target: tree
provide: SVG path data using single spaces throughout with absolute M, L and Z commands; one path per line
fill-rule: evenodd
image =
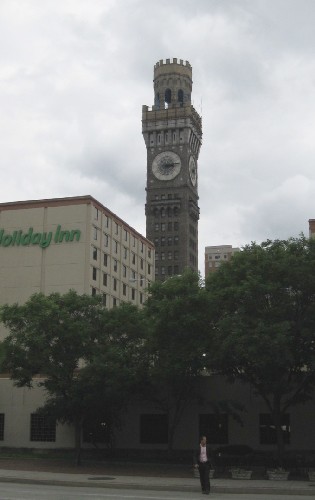
M 205 334 L 207 325 L 206 319 L 207 305 L 205 291 L 200 285 L 199 276 L 188 269 L 184 275 L 171 277 L 163 282 L 157 282 L 151 285 L 149 298 L 145 305 L 144 311 L 149 321 L 149 331 L 146 349 L 149 360 L 148 384 L 146 394 L 147 399 L 153 401 L 156 407 L 168 415 L 168 443 L 169 451 L 172 450 L 174 437 L 177 426 L 187 405 L 196 397 L 196 381 L 203 371 L 204 363 L 202 346 L 205 343 L 201 340 Z
M 40 413 L 54 417 L 57 421 L 73 424 L 75 429 L 76 463 L 80 465 L 82 428 L 85 421 L 96 415 L 110 425 L 117 424 L 119 417 L 119 413 L 128 400 L 136 383 L 136 371 L 142 365 L 139 361 L 138 340 L 141 330 L 140 326 L 141 320 L 137 309 L 130 305 L 108 311 L 101 305 L 100 298 L 78 295 L 74 290 L 62 295 L 56 293 L 46 296 L 42 294 L 35 294 L 23 305 L 4 305 L 1 310 L 1 319 L 11 332 L 4 341 L 6 357 L 5 364 L 17 386 L 32 387 L 36 382 L 45 389 L 47 398 L 43 406 L 39 409 Z M 34 381 L 34 375 L 40 373 L 44 375 L 39 383 Z
M 308 401 L 313 395 L 315 376 L 315 240 L 309 240 L 303 236 L 286 240 L 267 241 L 259 245 L 255 243 L 248 245 L 229 262 L 221 266 L 219 270 L 207 279 L 206 286 L 209 296 L 212 321 L 208 339 L 208 350 L 211 350 L 211 368 L 225 375 L 231 380 L 239 380 L 250 383 L 258 395 L 263 398 L 273 419 L 276 430 L 278 458 L 282 462 L 284 447 L 283 433 L 281 426 L 283 416 L 292 406 Z

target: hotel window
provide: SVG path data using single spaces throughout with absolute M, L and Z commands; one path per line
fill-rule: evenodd
M 161 231 L 165 231 L 166 228 L 166 224 L 165 223 L 161 223 Z
M 168 231 L 172 231 L 172 222 L 168 222 Z
M 124 229 L 124 240 L 127 241 L 128 239 L 128 234 L 127 230 Z
M 161 267 L 161 274 L 164 275 L 165 275 L 165 267 Z
M 97 260 L 97 248 L 93 247 L 92 248 L 92 254 L 93 260 Z
M 103 273 L 103 285 L 106 286 L 107 286 L 108 282 L 108 275 L 105 273 Z
M 142 254 L 144 250 L 144 244 L 141 240 L 140 250 Z
M 109 255 L 105 254 L 103 256 L 103 263 L 106 268 L 108 264 L 108 256 Z
M 165 252 L 161 252 L 161 260 L 165 260 Z
M 132 252 L 132 264 L 135 264 L 136 262 L 136 257 L 134 252 Z
M 104 294 L 102 294 L 102 304 L 105 306 L 107 306 L 107 296 L 104 292 Z
M 5 415 L 4 413 L 0 413 L 0 440 L 3 441 L 4 439 L 4 425 Z
M 207 437 L 207 441 L 211 444 L 228 444 L 228 415 L 223 413 L 221 414 L 199 414 L 199 436 L 206 435 Z
M 98 238 L 97 233 L 98 233 L 97 228 L 93 227 L 93 238 L 96 242 Z
M 97 220 L 99 219 L 99 211 L 95 206 L 94 208 L 94 219 Z
M 124 259 L 127 259 L 128 257 L 128 250 L 125 246 L 124 248 L 124 252 L 123 256 L 124 254 Z
M 131 270 L 131 279 L 134 280 L 136 279 L 136 272 L 133 270 Z
M 157 247 L 159 246 L 159 238 L 154 238 L 154 242 L 156 248 Z
M 159 254 L 157 251 L 155 254 L 155 261 L 158 261 L 159 259 Z
M 140 304 L 143 304 L 143 295 L 140 291 Z
M 96 296 L 96 290 L 93 286 L 91 289 L 91 294 L 92 296 Z
M 141 287 L 144 286 L 145 280 L 144 276 L 140 275 L 140 282 L 139 280 L 140 284 Z
M 159 272 L 159 268 L 157 267 L 155 267 L 155 276 L 158 276 Z
M 159 223 L 155 223 L 155 231 L 159 231 Z
M 118 234 L 118 225 L 119 224 L 115 223 L 115 234 Z
M 176 230 L 176 232 L 179 228 L 179 223 L 178 222 L 174 222 L 174 230 Z
M 176 235 L 174 238 L 174 245 L 178 245 L 179 239 L 178 235 L 177 237 Z
M 108 247 L 109 245 L 109 235 L 105 233 L 104 234 L 104 247 Z
M 123 295 L 126 296 L 127 294 L 127 287 L 125 283 L 123 283 Z
M 133 247 L 135 247 L 136 241 L 135 237 L 133 235 Z
M 172 266 L 168 266 L 168 275 L 172 275 Z
M 172 258 L 172 253 L 170 250 L 168 253 L 168 260 L 172 260 L 173 256 Z
M 143 259 L 140 259 L 140 268 L 143 269 L 144 267 L 144 263 Z
M 113 307 L 116 307 L 117 305 L 117 300 L 114 296 L 113 298 Z
M 55 419 L 44 416 L 35 413 L 31 414 L 30 431 L 30 441 L 47 442 L 54 442 L 56 439 L 56 423 Z
M 92 269 L 92 279 L 95 281 L 97 278 L 97 270 L 94 266 Z
M 135 292 L 136 292 L 134 288 L 131 289 L 132 295 L 132 300 L 135 300 Z
M 118 271 L 118 261 L 115 259 L 113 259 L 113 271 L 116 272 Z
M 123 273 L 123 277 L 126 277 L 127 275 L 127 269 L 125 265 L 123 265 L 122 268 Z
M 115 278 L 113 278 L 113 290 L 116 291 L 117 291 L 117 279 Z
M 104 218 L 104 225 L 107 229 L 109 226 L 109 220 L 108 216 L 105 215 Z
M 169 246 L 171 246 L 173 242 L 172 237 L 168 237 L 167 240 L 168 247 Z
M 114 253 L 116 253 L 117 255 L 118 251 L 118 243 L 115 239 L 114 242 Z
M 152 265 L 148 264 L 148 274 L 151 274 L 151 266 Z
M 151 250 L 149 247 L 148 252 L 148 258 L 151 258 Z
M 165 237 L 161 237 L 161 246 L 165 246 L 165 239 L 166 241 Z
M 178 251 L 174 251 L 174 260 L 178 260 L 179 256 L 179 252 Z
M 260 444 L 268 445 L 272 445 L 276 444 L 277 440 L 276 433 L 276 428 L 271 414 L 267 413 L 259 414 L 259 426 L 260 440 Z M 285 444 L 290 444 L 290 431 L 291 433 L 290 424 L 290 414 L 283 414 L 281 421 L 281 426 L 283 438 Z
M 166 414 L 142 414 L 140 417 L 140 443 L 145 444 L 166 444 L 168 441 L 168 418 Z

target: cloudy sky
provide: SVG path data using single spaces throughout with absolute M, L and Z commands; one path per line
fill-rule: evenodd
M 4 0 L 0 1 L 0 202 L 90 194 L 145 235 L 145 217 L 146 151 L 141 132 L 141 110 L 143 104 L 153 105 L 153 66 L 158 60 L 175 57 L 189 61 L 193 68 L 193 103 L 203 120 L 203 143 L 199 159 L 199 202 L 201 215 L 199 227 L 199 268 L 203 270 L 204 246 L 226 244 L 241 246 L 250 242 L 308 234 L 308 218 L 315 218 L 315 0 Z

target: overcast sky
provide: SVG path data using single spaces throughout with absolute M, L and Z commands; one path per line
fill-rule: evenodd
M 193 69 L 193 104 L 203 119 L 203 143 L 199 159 L 199 268 L 203 272 L 204 248 L 209 245 L 231 244 L 238 247 L 256 241 L 308 234 L 308 218 L 315 218 L 315 0 L 16 0 L 0 0 L 0 202 L 90 194 L 145 236 L 146 149 L 141 132 L 141 112 L 143 104 L 153 106 L 153 67 L 157 60 L 175 57 L 189 61 Z

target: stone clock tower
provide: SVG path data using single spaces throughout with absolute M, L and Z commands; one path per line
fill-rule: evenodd
M 147 150 L 146 225 L 146 237 L 155 244 L 156 254 L 156 279 L 163 280 L 172 275 L 181 274 L 187 266 L 198 272 L 198 221 L 199 217 L 198 196 L 198 158 L 201 145 L 202 133 L 201 118 L 191 103 L 192 81 L 192 68 L 188 61 L 174 59 L 160 60 L 154 67 L 154 104 L 150 110 L 148 106 L 142 107 L 142 131 Z

